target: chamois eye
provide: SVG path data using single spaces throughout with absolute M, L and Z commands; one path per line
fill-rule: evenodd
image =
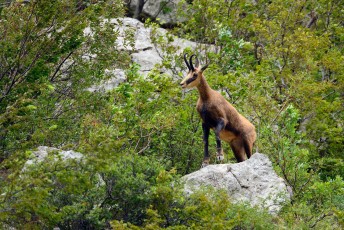
M 195 72 L 193 75 L 194 79 L 195 78 L 198 76 Z

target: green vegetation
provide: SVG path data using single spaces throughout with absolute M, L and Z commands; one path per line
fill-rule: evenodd
M 342 0 L 294 1 L 290 0 L 236 1 L 198 0 L 181 2 L 179 16 L 187 20 L 173 28 L 167 36 L 159 36 L 156 23 L 147 21 L 146 25 L 152 27 L 152 40 L 162 51 L 163 63 L 144 77 L 138 73 L 139 65 L 130 62 L 130 52 L 117 49 L 115 42 L 118 36 L 113 23 L 103 19 L 123 17 L 126 9 L 123 1 L 34 0 L 30 1 L 0 1 L 0 228 L 37 229 L 51 229 L 58 226 L 62 229 L 230 229 L 344 229 L 344 171 L 343 146 L 344 46 L 344 4 Z M 203 45 L 198 51 L 184 50 L 188 53 L 206 51 L 206 55 L 199 55 L 204 64 L 209 59 L 211 63 L 205 74 L 210 85 L 221 92 L 237 109 L 256 125 L 258 136 L 256 148 L 270 158 L 276 171 L 293 190 L 294 195 L 290 204 L 286 204 L 277 217 L 243 204 L 235 204 L 221 191 L 204 190 L 187 198 L 183 195 L 179 177 L 199 169 L 202 157 L 202 136 L 199 117 L 194 107 L 198 96 L 196 91 L 184 93 L 179 87 L 177 78 L 183 78 L 180 68 L 186 69 L 181 56 L 176 54 L 172 34 L 198 42 L 216 45 L 217 52 Z M 40 162 L 32 165 L 24 165 L 38 146 L 50 146 L 67 150 L 72 149 L 83 154 L 83 159 L 58 160 L 54 151 Z M 123 68 L 126 72 L 126 80 L 114 89 L 104 93 L 90 92 L 85 89 L 109 77 L 105 69 Z M 160 74 L 159 67 L 170 69 L 176 75 Z M 234 161 L 229 146 L 225 145 L 228 161 Z M 133 44 L 132 35 L 128 33 L 127 46 Z M 87 27 L 92 33 L 83 33 Z

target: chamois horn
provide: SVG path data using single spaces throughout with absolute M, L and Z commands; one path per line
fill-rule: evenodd
M 188 62 L 186 56 L 188 54 L 184 54 L 184 60 L 189 70 L 191 70 L 190 64 Z
M 196 66 L 196 69 L 199 65 L 199 61 L 196 55 L 194 54 L 190 56 L 190 61 L 189 59 L 191 70 L 194 71 L 195 69 L 192 63 L 192 58 L 195 57 L 196 59 L 196 64 L 195 62 Z

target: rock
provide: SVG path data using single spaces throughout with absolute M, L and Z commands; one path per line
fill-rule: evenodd
M 66 168 L 66 170 L 78 171 L 83 172 L 86 168 L 87 161 L 85 161 L 84 154 L 80 153 L 73 150 L 62 150 L 57 148 L 45 146 L 38 146 L 37 150 L 33 151 L 29 160 L 25 162 L 24 166 L 22 169 L 22 173 L 20 176 L 24 179 L 27 175 L 26 173 L 34 170 L 39 169 L 41 163 L 47 163 L 51 166 L 56 164 Z M 100 174 L 96 174 L 97 183 L 96 181 L 98 187 L 105 186 L 105 182 L 102 178 Z M 55 179 L 52 180 L 55 181 Z
M 162 60 L 162 59 L 159 55 L 155 49 L 147 49 L 149 50 L 140 51 L 137 53 L 133 53 L 132 56 L 132 61 L 140 65 L 141 66 L 140 71 L 144 73 L 142 74 L 146 74 L 143 72 L 148 72 L 153 69 L 156 64 L 160 64 Z
M 253 206 L 257 206 L 261 208 L 266 208 L 272 214 L 278 213 L 284 203 L 290 200 L 290 195 L 286 184 L 282 178 L 278 177 L 275 171 L 273 170 L 271 162 L 266 155 L 258 153 L 254 153 L 251 158 L 243 162 L 232 164 L 226 164 L 210 165 L 190 174 L 186 175 L 182 179 L 185 183 L 184 191 L 188 194 L 192 193 L 204 186 L 211 186 L 217 189 L 225 189 L 233 202 L 248 202 Z
M 36 151 L 33 151 L 32 154 L 32 159 L 28 160 L 25 164 L 26 166 L 31 165 L 36 163 L 41 162 L 47 157 L 49 153 L 54 152 L 56 152 L 56 160 L 60 158 L 65 161 L 65 160 L 72 159 L 80 159 L 84 156 L 82 154 L 71 150 L 66 151 L 60 150 L 56 148 L 44 146 L 39 146 Z
M 115 29 L 118 33 L 116 44 L 118 50 L 126 51 L 130 53 L 132 62 L 134 62 L 140 65 L 139 73 L 145 76 L 155 67 L 161 65 L 165 57 L 171 55 L 166 53 L 157 45 L 153 44 L 151 37 L 152 35 L 152 29 L 145 27 L 143 23 L 138 20 L 131 18 L 117 18 L 104 21 L 115 24 Z M 215 52 L 215 47 L 210 45 L 201 44 L 183 39 L 173 36 L 173 41 L 169 44 L 177 50 L 172 55 L 180 55 L 186 48 L 190 48 L 192 50 L 199 51 L 201 57 L 205 55 L 205 50 L 210 50 Z M 111 90 L 112 89 L 125 80 L 125 71 L 120 69 L 108 70 L 111 76 L 111 79 L 100 83 L 99 85 L 91 86 L 88 90 L 92 92 L 98 91 Z M 176 68 L 173 60 L 172 59 L 173 72 L 171 69 L 159 68 L 160 73 L 164 74 L 168 74 L 173 77 L 175 77 L 177 72 L 179 72 L 186 69 Z M 158 28 L 154 36 L 160 36 L 166 40 L 168 34 L 167 30 L 160 28 Z M 128 33 L 132 34 L 134 42 L 132 45 L 126 37 Z M 88 35 L 92 34 L 91 28 L 86 28 L 83 34 Z
M 119 48 L 124 50 L 131 51 L 132 61 L 137 63 L 141 65 L 142 73 L 150 70 L 157 64 L 161 64 L 162 60 L 163 51 L 153 44 L 151 38 L 152 28 L 146 28 L 143 23 L 135 19 L 129 18 L 121 18 L 113 21 L 118 27 L 119 35 L 117 40 L 117 44 Z M 177 54 L 182 52 L 186 48 L 195 49 L 198 44 L 194 42 L 179 38 L 175 37 L 173 42 L 170 44 L 177 49 Z M 123 45 L 125 39 L 126 31 L 132 31 L 134 35 L 134 47 Z M 166 37 L 168 32 L 164 29 L 161 28 L 156 31 L 158 36 Z
M 93 86 L 87 89 L 88 91 L 93 92 L 102 92 L 110 90 L 116 87 L 121 83 L 125 81 L 126 78 L 125 71 L 121 69 L 115 69 L 113 70 L 105 70 L 105 74 L 108 75 L 109 75 L 110 79 L 103 81 L 100 84 L 96 85 Z
M 178 18 L 177 15 L 177 7 L 180 0 L 146 0 L 141 13 L 142 14 L 146 17 L 152 18 L 153 19 L 157 19 L 159 18 L 161 23 L 164 24 L 175 24 L 179 22 L 182 22 L 182 19 Z M 130 10 L 131 10 L 134 15 L 135 11 L 139 4 L 139 0 L 131 0 L 130 3 Z

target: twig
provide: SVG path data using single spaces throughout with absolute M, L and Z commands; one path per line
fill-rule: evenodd
M 326 214 L 324 213 L 316 219 L 314 223 L 311 225 L 310 224 L 310 228 L 314 228 L 318 223 L 326 217 L 331 216 L 334 214 L 331 212 Z
M 282 106 L 282 107 L 278 112 L 274 119 L 272 120 L 271 124 L 273 124 L 285 108 L 289 102 L 289 95 L 287 99 L 285 102 Z

